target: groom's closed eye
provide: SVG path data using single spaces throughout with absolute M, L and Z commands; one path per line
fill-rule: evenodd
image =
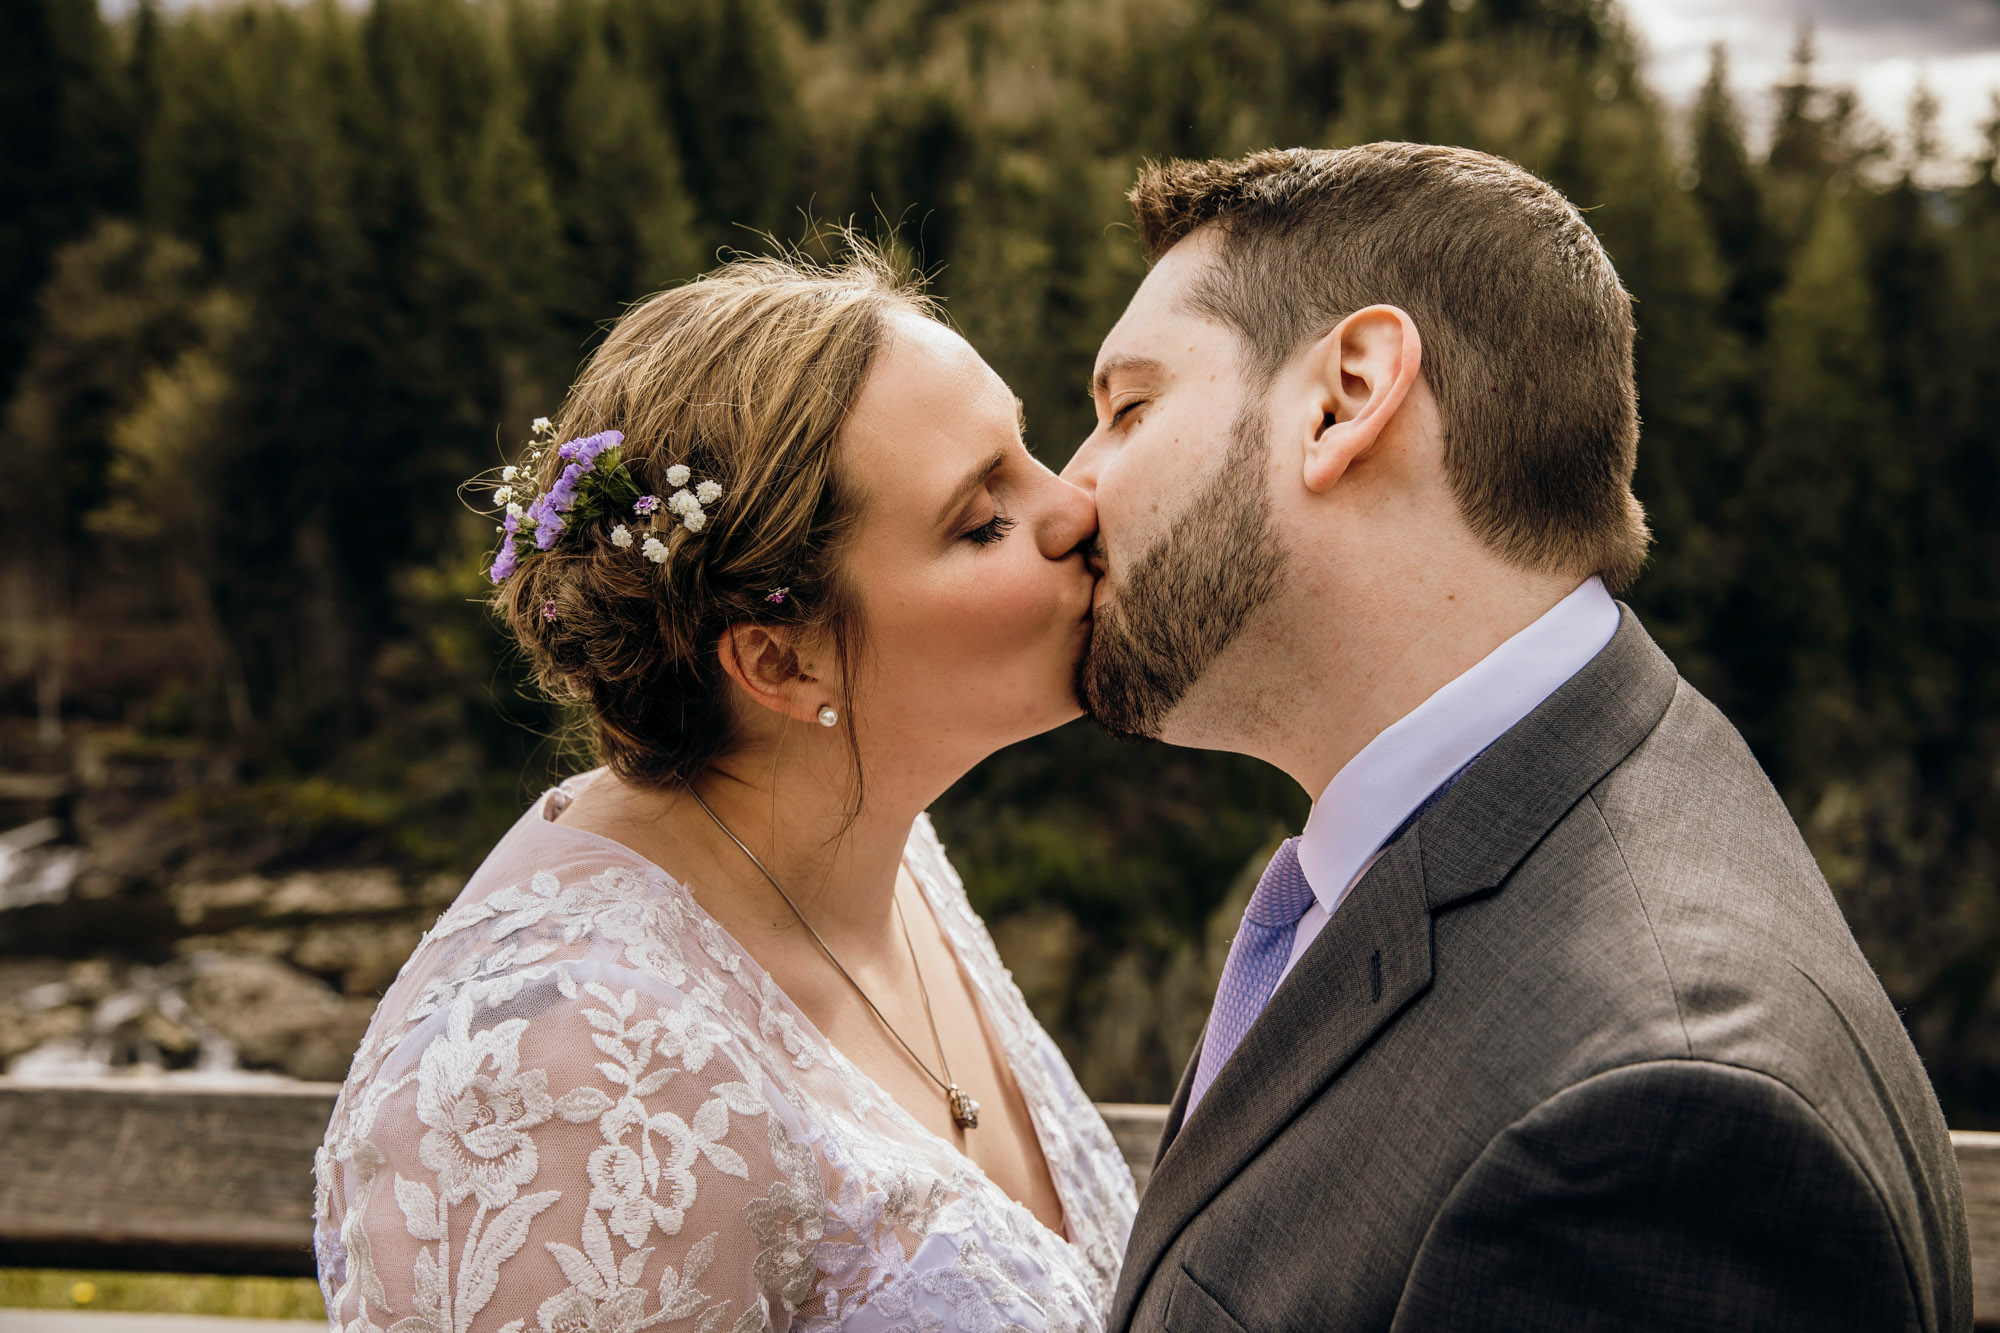
M 1166 368 L 1163 363 L 1153 358 L 1129 354 L 1122 354 L 1108 358 L 1098 366 L 1093 375 L 1089 391 L 1090 396 L 1095 404 L 1108 405 L 1114 380 L 1124 379 L 1156 382 L 1164 376 Z

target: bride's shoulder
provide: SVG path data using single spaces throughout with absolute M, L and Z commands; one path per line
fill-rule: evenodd
M 576 987 L 593 977 L 670 999 L 692 991 L 721 994 L 744 965 L 739 953 L 696 905 L 684 887 L 641 858 L 606 840 L 564 829 L 532 811 L 537 824 L 511 831 L 422 938 L 377 1012 L 369 1037 L 375 1048 L 420 1043 L 456 1000 L 469 995 L 482 1007 L 529 1004 L 552 1018 L 566 1009 L 575 1017 L 585 1006 Z M 356 1064 L 367 1065 L 367 1044 Z

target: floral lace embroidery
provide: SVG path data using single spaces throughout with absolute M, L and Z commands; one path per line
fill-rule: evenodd
M 1056 1236 L 835 1052 L 683 888 L 618 845 L 548 823 L 537 802 L 425 938 L 381 1006 L 355 1061 L 316 1162 L 316 1247 L 331 1326 L 343 1333 L 628 1333 L 661 1326 L 707 1333 L 864 1328 L 906 1333 L 1092 1333 L 1101 1328 L 1134 1208 L 1132 1182 L 1114 1142 L 1013 986 L 925 818 L 913 828 L 906 858 L 975 988 L 1027 1103 L 1065 1209 L 1070 1238 Z

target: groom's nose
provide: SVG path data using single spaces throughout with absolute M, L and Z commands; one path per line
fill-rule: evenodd
M 1043 554 L 1051 559 L 1061 559 L 1093 542 L 1097 528 L 1096 508 L 1092 496 L 1064 476 L 1050 478 L 1049 484 L 1054 494 L 1047 511 L 1047 518 L 1038 528 Z
M 1099 432 L 1094 431 L 1077 449 L 1060 474 L 1063 480 L 1094 496 L 1097 487 L 1102 451 L 1098 446 Z

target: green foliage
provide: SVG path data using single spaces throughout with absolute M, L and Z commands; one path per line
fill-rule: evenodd
M 744 250 L 853 218 L 930 272 L 952 318 L 1020 393 L 1040 456 L 1059 465 L 1091 422 L 1081 390 L 1097 344 L 1143 274 L 1121 198 L 1142 158 L 1401 137 L 1461 143 L 1507 155 L 1551 179 L 1587 210 L 1637 301 L 1643 440 L 1638 485 L 1659 541 L 1632 599 L 1686 674 L 1729 711 L 1781 787 L 1961 1124 L 2000 1114 L 2000 678 L 2000 216 L 2000 125 L 1972 183 L 1941 192 L 1909 178 L 1935 164 L 1934 110 L 1919 102 L 1901 148 L 1865 126 L 1851 95 L 1819 85 L 1802 44 L 1759 159 L 1719 65 L 1681 137 L 1640 82 L 1631 37 L 1600 0 L 982 0 L 320 0 L 139 10 L 108 28 L 86 0 L 22 0 L 0 43 L 10 127 L 0 177 L 27 205 L 0 223 L 0 380 L 10 487 L 0 492 L 0 572 L 48 625 L 107 618 L 157 625 L 175 646 L 103 687 L 74 683 L 70 707 L 232 753 L 247 783 L 190 811 L 224 836 L 265 839 L 275 858 L 364 857 L 465 871 L 563 758 L 560 717 L 528 698 L 479 600 L 492 523 L 457 509 L 452 489 L 525 435 L 623 304 Z M 1238 895 L 1276 836 L 1304 819 L 1306 796 L 1249 760 L 1117 743 L 1077 725 L 1002 753 L 946 794 L 936 818 L 1026 990 L 1100 1097 L 1164 1097 L 1203 1014 Z
M 228 1277 L 206 1275 L 152 1274 L 54 1269 L 0 1268 L 0 1308 L 79 1310 L 312 1321 L 325 1321 L 324 1305 L 316 1281 L 309 1278 Z

